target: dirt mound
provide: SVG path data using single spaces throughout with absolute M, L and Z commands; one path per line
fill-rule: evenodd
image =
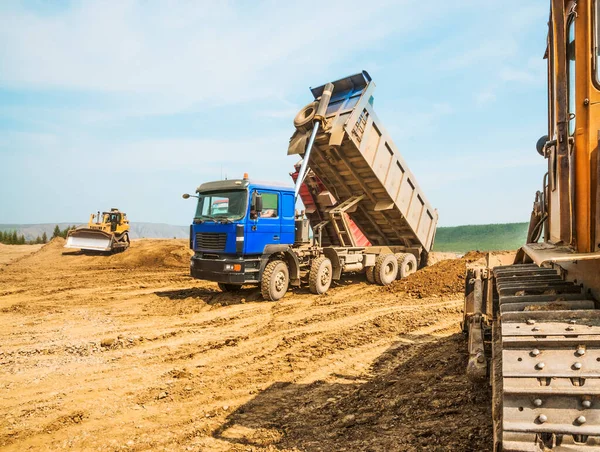
M 460 259 L 446 259 L 429 266 L 401 280 L 396 281 L 389 286 L 381 288 L 382 291 L 401 292 L 419 298 L 456 295 L 462 295 L 464 288 L 464 280 L 467 263 L 473 262 L 483 257 L 483 253 L 473 251 L 468 253 Z
M 35 253 L 39 255 L 53 253 L 57 251 L 64 251 L 64 246 L 66 242 L 64 238 L 60 237 L 54 237 L 40 249 L 40 253 Z
M 467 260 L 465 258 L 445 260 L 416 272 L 406 278 L 396 281 L 390 285 L 381 288 L 380 291 L 391 292 L 401 292 L 419 298 L 461 294 L 464 289 L 464 280 L 466 269 Z
M 107 261 L 114 265 L 139 268 L 142 267 L 148 268 L 165 267 L 189 267 L 190 258 L 193 253 L 189 248 L 187 240 L 166 239 L 168 240 L 147 240 L 143 239 L 133 241 L 129 249 L 121 253 L 110 256 Z
M 189 267 L 190 257 L 193 253 L 189 249 L 187 239 L 167 239 L 163 240 L 149 239 L 134 240 L 129 248 L 123 252 L 114 254 L 95 252 L 87 252 L 63 248 L 66 241 L 58 236 L 38 250 L 10 265 L 22 267 L 38 268 L 42 266 L 57 266 L 61 268 L 75 270 L 88 270 L 119 267 L 120 268 L 145 268 L 178 267 L 185 268 Z
M 64 250 L 65 239 L 61 237 L 54 237 L 50 241 L 31 253 L 30 253 L 22 258 L 12 262 L 14 264 L 24 262 L 30 262 L 38 264 L 56 261 L 57 256 L 61 254 Z

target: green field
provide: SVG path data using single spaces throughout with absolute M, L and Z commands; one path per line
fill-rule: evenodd
M 519 248 L 525 243 L 528 227 L 528 223 L 511 223 L 507 224 L 470 225 L 451 227 L 441 227 L 437 229 L 434 247 L 434 251 L 463 253 L 472 250 L 486 251 L 495 250 L 514 250 Z

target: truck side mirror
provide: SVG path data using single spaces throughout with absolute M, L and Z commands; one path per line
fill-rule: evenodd
M 261 195 L 255 191 L 255 192 L 252 193 L 252 197 L 250 209 L 250 219 L 255 220 L 258 218 L 259 214 L 262 210 L 263 206 L 262 205 L 262 195 Z
M 182 196 L 183 199 L 187 199 L 191 196 L 187 193 L 186 193 L 182 195 Z
M 262 196 L 261 194 L 257 194 L 255 200 L 255 210 L 258 212 L 262 212 L 263 208 Z

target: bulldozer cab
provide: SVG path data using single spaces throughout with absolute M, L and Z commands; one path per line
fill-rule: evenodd
M 110 212 L 108 213 L 104 213 L 104 223 L 109 224 L 111 232 L 116 232 L 117 228 L 121 223 L 121 213 Z

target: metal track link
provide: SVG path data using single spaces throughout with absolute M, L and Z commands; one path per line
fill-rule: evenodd
M 502 357 L 501 393 L 494 395 L 501 398 L 501 432 L 496 435 L 502 446 L 498 451 L 559 452 L 588 452 L 600 450 L 600 313 L 594 301 L 587 298 L 579 285 L 562 280 L 557 271 L 531 264 L 496 267 L 493 271 L 498 296 Z

